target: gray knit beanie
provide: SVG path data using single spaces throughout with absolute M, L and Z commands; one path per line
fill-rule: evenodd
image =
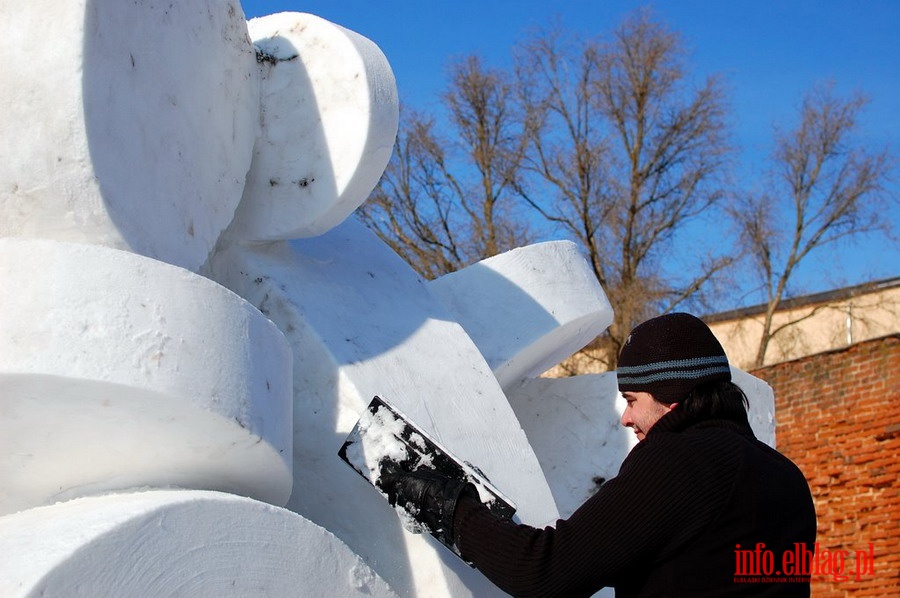
M 697 385 L 706 382 L 732 380 L 729 364 L 723 348 L 706 324 L 694 316 L 686 313 L 673 313 L 651 319 L 635 327 L 626 340 L 618 358 L 617 377 L 620 392 L 648 392 L 658 401 L 666 403 L 679 402 Z

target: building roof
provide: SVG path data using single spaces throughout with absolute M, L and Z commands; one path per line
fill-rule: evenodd
M 887 279 L 872 281 L 857 285 L 824 292 L 789 298 L 782 301 L 776 311 L 785 311 L 801 307 L 826 303 L 834 303 L 855 297 L 900 287 L 900 276 Z M 725 311 L 703 316 L 702 320 L 708 324 L 745 318 L 766 312 L 767 303 Z

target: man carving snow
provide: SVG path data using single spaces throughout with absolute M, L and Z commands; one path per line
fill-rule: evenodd
M 623 462 L 620 471 L 568 518 L 542 530 L 499 518 L 480 503 L 473 487 L 430 472 L 384 471 L 380 484 L 392 503 L 406 506 L 420 521 L 443 534 L 450 545 L 504 591 L 517 596 L 589 596 L 607 585 L 616 588 L 616 596 L 809 596 L 808 573 L 796 562 L 789 571 L 784 565 L 800 550 L 813 551 L 817 521 L 808 485 L 801 471 L 787 458 L 755 438 L 748 424 L 745 394 L 732 382 L 726 354 L 707 326 L 694 316 L 677 312 L 650 320 L 634 328 L 619 356 L 618 385 L 628 404 L 620 422 L 633 429 L 640 441 Z M 777 572 L 742 579 L 741 555 L 762 545 L 758 553 L 771 556 Z

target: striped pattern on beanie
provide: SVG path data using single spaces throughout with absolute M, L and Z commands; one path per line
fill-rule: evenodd
M 633 329 L 620 353 L 616 373 L 620 392 L 648 392 L 661 402 L 679 402 L 697 385 L 706 382 L 732 380 L 729 363 L 722 347 L 706 324 L 694 316 L 684 313 L 672 313 L 646 321 Z
M 631 384 L 646 384 L 660 381 L 682 379 L 687 380 L 704 378 L 718 374 L 731 374 L 727 358 L 723 355 L 682 360 L 676 360 L 644 364 L 645 365 L 619 367 L 617 374 L 620 383 Z

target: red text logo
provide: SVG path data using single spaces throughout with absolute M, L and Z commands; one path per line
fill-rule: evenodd
M 826 576 L 835 581 L 859 580 L 866 576 L 874 576 L 874 544 L 869 542 L 868 549 L 855 551 L 823 549 L 817 541 L 811 551 L 804 543 L 795 543 L 793 549 L 776 554 L 763 543 L 758 543 L 752 548 L 743 548 L 739 543 L 735 547 L 735 582 L 808 582 L 812 576 Z

